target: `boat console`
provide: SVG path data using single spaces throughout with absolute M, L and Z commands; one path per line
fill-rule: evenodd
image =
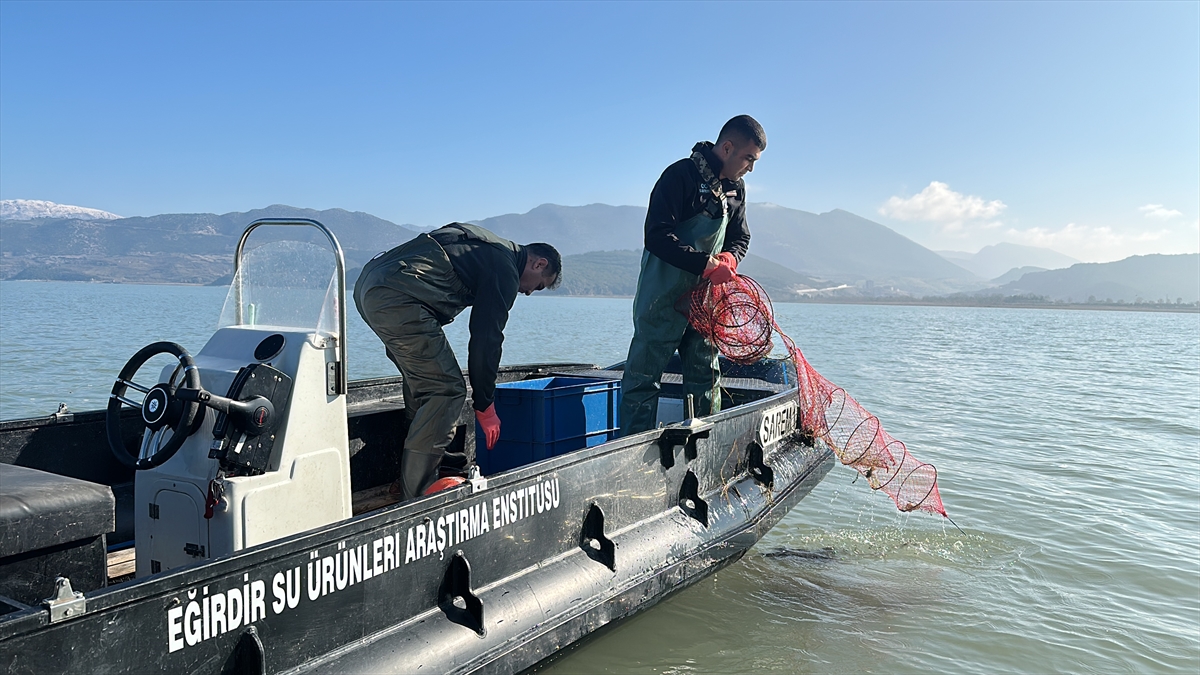
M 235 258 L 235 272 L 219 328 L 194 358 L 180 345 L 159 342 L 136 353 L 115 382 L 109 407 L 108 430 L 113 452 L 119 460 L 135 469 L 134 510 L 137 577 L 145 576 L 233 552 L 342 520 L 352 516 L 346 400 L 344 263 L 341 249 L 333 235 L 315 221 L 264 220 L 252 224 L 242 236 Z M 325 233 L 334 252 L 332 266 L 328 250 L 292 240 L 268 242 L 246 252 L 246 241 L 261 226 L 312 226 Z M 132 456 L 121 441 L 121 406 L 139 407 L 145 431 L 138 456 Z M 165 353 L 175 357 L 152 388 L 137 384 L 136 373 L 152 356 Z M 324 265 L 295 265 L 296 258 L 324 258 Z M 130 388 L 144 393 L 141 403 L 127 398 Z

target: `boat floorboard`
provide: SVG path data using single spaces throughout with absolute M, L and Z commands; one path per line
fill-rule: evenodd
M 135 548 L 131 546 L 130 547 L 113 551 L 107 553 L 107 577 L 110 584 L 124 577 L 131 576 L 135 573 Z
M 389 506 L 399 501 L 397 497 L 390 495 L 388 491 L 391 484 L 385 484 L 376 487 L 354 492 L 352 496 L 352 511 L 355 516 Z

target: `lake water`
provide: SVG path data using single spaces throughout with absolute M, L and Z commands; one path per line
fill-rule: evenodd
M 899 513 L 885 496 L 873 493 L 847 469 L 839 467 L 740 562 L 597 636 L 539 669 L 546 673 L 1026 673 L 1030 672 L 1197 673 L 1200 662 L 1200 314 L 883 306 L 779 305 L 776 314 L 815 367 L 854 396 L 920 459 L 938 465 L 943 501 L 965 535 L 935 516 Z M 167 338 L 198 352 L 217 321 L 225 289 L 0 281 L 0 419 L 50 414 L 62 400 L 75 410 L 101 408 L 119 367 L 142 345 Z M 607 364 L 624 359 L 630 333 L 630 300 L 536 297 L 518 298 L 507 333 L 503 362 L 581 361 Z M 394 374 L 380 345 L 352 310 L 350 330 L 351 378 Z M 466 315 L 447 328 L 459 358 L 466 358 Z

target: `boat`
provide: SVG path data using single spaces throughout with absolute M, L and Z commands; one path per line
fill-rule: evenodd
M 155 343 L 139 351 L 116 377 L 108 409 L 0 422 L 0 664 L 5 672 L 340 673 L 345 672 L 514 673 L 536 666 L 598 630 L 645 609 L 737 560 L 823 479 L 835 462 L 830 448 L 799 430 L 795 371 L 779 359 L 744 366 L 723 362 L 723 411 L 697 418 L 683 394 L 678 367 L 664 375 L 658 428 L 622 438 L 613 424 L 622 367 L 582 363 L 536 364 L 501 368 L 498 389 L 551 380 L 601 387 L 601 429 L 573 438 L 553 438 L 520 460 L 482 474 L 476 462 L 459 485 L 411 501 L 391 503 L 386 488 L 395 477 L 406 422 L 401 378 L 347 380 L 345 259 L 334 233 L 317 221 L 266 219 L 249 224 L 238 243 L 222 324 L 197 355 L 174 343 Z M 475 445 L 475 420 L 467 402 L 450 453 L 470 457 Z M 155 384 L 142 365 L 167 359 Z M 506 420 L 506 429 L 521 432 L 534 422 Z M 580 400 L 571 398 L 557 414 L 574 414 Z

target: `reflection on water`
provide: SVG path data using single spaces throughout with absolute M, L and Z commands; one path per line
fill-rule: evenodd
M 544 673 L 858 673 L 1197 672 L 1200 668 L 1200 381 L 1200 316 L 1191 314 L 917 307 L 778 305 L 779 317 L 813 365 L 879 416 L 887 430 L 937 467 L 945 506 L 965 533 L 932 516 L 898 513 L 887 497 L 871 493 L 850 469 L 837 468 L 742 560 L 538 668 Z M 100 408 L 118 369 L 140 346 L 170 338 L 197 352 L 215 324 L 225 289 L 18 282 L 0 282 L 0 418 L 50 414 L 62 399 L 76 409 Z M 535 297 L 517 299 L 504 347 L 504 363 L 569 360 L 606 364 L 623 359 L 631 331 L 629 300 Z M 350 371 L 353 378 L 393 374 L 381 346 L 352 310 L 350 317 Z M 459 359 L 466 361 L 466 314 L 446 328 Z

